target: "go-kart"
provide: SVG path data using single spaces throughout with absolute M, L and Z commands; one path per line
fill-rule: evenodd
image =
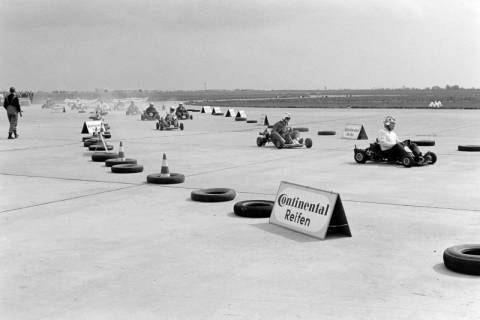
M 141 114 L 141 112 L 139 108 L 135 106 L 136 107 L 130 107 L 126 110 L 126 114 L 127 116 L 131 115 L 134 115 Z
M 175 113 L 179 120 L 189 120 L 187 119 L 193 120 L 193 116 L 189 114 L 189 112 L 185 109 L 181 107 L 177 107 Z
M 177 130 L 179 129 L 183 131 L 184 130 L 184 126 L 183 123 L 179 123 L 177 119 L 177 121 L 168 121 L 163 118 L 160 118 L 156 124 L 156 129 L 159 130 Z
M 370 144 L 370 146 L 365 149 L 360 149 L 355 146 L 354 151 L 354 158 L 357 163 L 363 164 L 368 161 L 381 162 L 387 162 L 400 164 L 408 168 L 413 165 L 418 166 L 433 164 L 437 161 L 437 157 L 435 153 L 429 151 L 424 154 L 421 159 L 416 159 L 411 151 L 407 149 L 407 154 L 399 158 L 393 159 L 386 156 L 381 150 L 380 145 L 376 142 Z
M 280 149 L 285 148 L 300 148 L 305 146 L 307 148 L 311 148 L 313 144 L 310 138 L 305 139 L 301 138 L 299 132 L 293 129 L 291 132 L 293 143 L 287 144 L 285 140 L 281 135 L 276 132 L 269 131 L 268 129 L 263 130 L 265 131 L 259 132 L 257 139 L 257 147 L 261 147 L 265 145 L 270 142 L 274 144 L 276 148 Z
M 158 112 L 157 111 L 153 112 L 148 112 L 148 114 L 145 110 L 141 115 L 141 120 L 144 121 L 146 120 L 151 121 L 160 119 L 160 116 Z

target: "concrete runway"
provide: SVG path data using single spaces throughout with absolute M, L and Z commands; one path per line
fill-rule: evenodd
M 0 319 L 7 319 L 410 319 L 480 319 L 480 278 L 451 272 L 443 266 L 442 251 L 452 245 L 480 242 L 480 152 L 457 152 L 457 144 L 480 144 L 480 111 L 474 110 L 245 109 L 249 118 L 257 119 L 264 112 L 273 123 L 286 111 L 292 112 L 292 125 L 311 128 L 303 136 L 313 138 L 313 149 L 277 150 L 271 145 L 259 149 L 254 142 L 262 126 L 235 121 L 229 118 L 193 113 L 194 120 L 184 121 L 185 131 L 156 131 L 154 121 L 140 121 L 140 116 L 127 117 L 120 111 L 105 116 L 111 127 L 112 139 L 108 140 L 118 152 L 118 141 L 123 140 L 127 157 L 136 158 L 145 168 L 143 173 L 124 175 L 113 174 L 101 163 L 92 162 L 81 140 L 81 127 L 89 114 L 55 113 L 35 105 L 25 108 L 19 123 L 20 139 L 14 140 L 0 139 L 0 255 L 2 263 L 0 274 Z M 341 195 L 352 234 L 352 238 L 332 236 L 323 241 L 270 224 L 267 219 L 239 218 L 232 213 L 235 201 L 253 199 L 274 199 L 281 180 L 337 192 Z M 396 133 L 403 138 L 436 140 L 436 147 L 420 147 L 437 153 L 438 163 L 432 166 L 406 168 L 387 164 L 355 164 L 353 157 L 353 145 L 365 147 L 374 139 L 386 114 L 397 118 Z M 236 190 L 237 196 L 234 201 L 219 203 L 200 203 L 189 200 L 192 189 L 227 186 Z M 167 154 L 170 171 L 186 174 L 186 183 L 168 186 L 146 184 L 147 174 L 160 172 L 163 152 Z M 346 123 L 359 123 L 365 126 L 369 140 L 357 141 L 339 139 Z M 337 130 L 337 136 L 317 136 L 317 130 Z M 7 120 L 5 114 L 0 130 L 7 137 Z

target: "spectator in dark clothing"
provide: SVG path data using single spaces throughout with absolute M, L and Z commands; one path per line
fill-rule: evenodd
M 11 86 L 9 95 L 5 97 L 4 102 L 4 108 L 6 109 L 8 118 L 10 125 L 9 130 L 8 139 L 18 138 L 17 127 L 18 118 L 18 114 L 22 115 L 22 111 L 19 102 L 19 100 L 15 93 L 15 88 Z

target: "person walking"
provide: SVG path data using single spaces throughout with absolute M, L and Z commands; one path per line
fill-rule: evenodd
M 18 97 L 16 96 L 14 87 L 11 87 L 9 95 L 5 97 L 4 102 L 4 108 L 6 109 L 8 118 L 10 125 L 9 130 L 8 139 L 18 138 L 17 128 L 18 116 L 19 113 L 22 117 L 22 112 Z

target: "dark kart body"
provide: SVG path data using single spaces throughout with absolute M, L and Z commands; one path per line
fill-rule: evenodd
M 297 143 L 287 144 L 284 138 L 277 133 L 265 129 L 264 131 L 260 132 L 257 138 L 257 147 L 261 147 L 269 143 L 273 143 L 275 147 L 279 149 L 286 148 L 303 148 L 301 147 L 311 148 L 313 143 L 310 138 L 303 139 L 303 138 L 298 139 L 301 143 Z M 299 132 L 295 130 L 295 135 L 299 136 Z
M 164 119 L 165 118 L 160 118 L 156 124 L 156 129 L 159 130 L 181 130 L 183 131 L 184 130 L 184 126 L 182 122 L 181 124 L 178 120 L 174 122 L 169 122 Z
M 412 153 L 410 152 L 400 158 L 393 159 L 386 157 L 381 150 L 380 145 L 376 142 L 370 144 L 370 146 L 365 149 L 360 149 L 355 146 L 354 151 L 354 158 L 356 162 L 362 164 L 368 161 L 378 162 L 393 163 L 400 164 L 406 167 L 416 166 L 420 166 L 433 164 L 436 162 L 437 158 L 435 153 L 429 151 L 423 155 L 423 161 L 417 161 Z
M 178 119 L 181 120 L 189 120 L 187 119 L 193 120 L 193 116 L 189 114 L 189 113 L 186 109 L 179 106 L 176 110 L 175 113 Z
M 160 116 L 158 112 L 157 111 L 153 112 L 148 112 L 148 114 L 145 110 L 141 115 L 141 120 L 144 121 L 152 121 L 160 119 Z

